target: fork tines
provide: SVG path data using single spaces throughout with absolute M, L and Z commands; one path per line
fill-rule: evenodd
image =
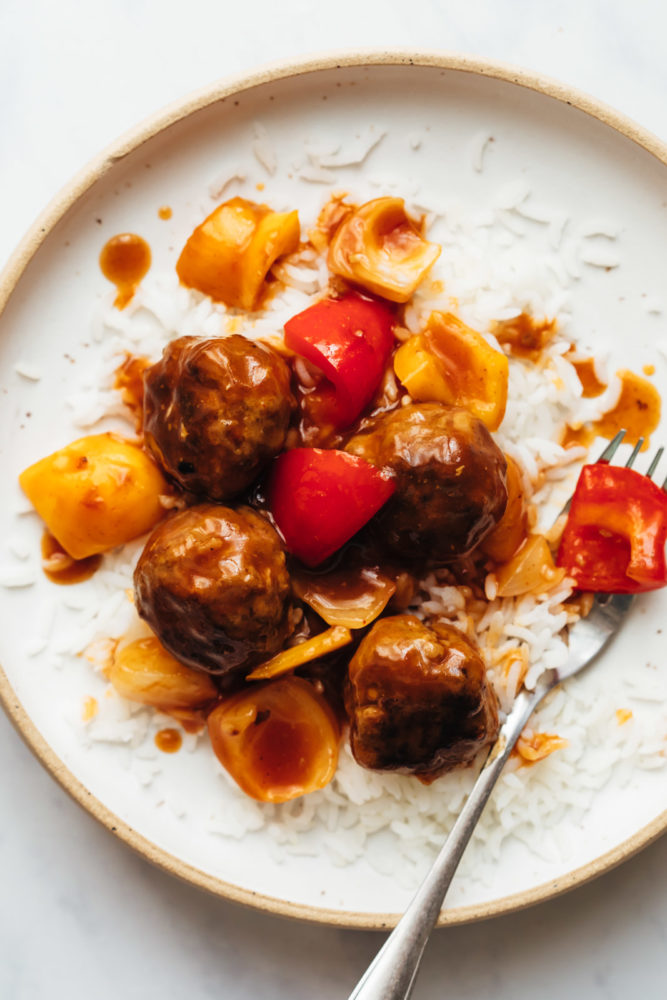
M 626 434 L 626 429 L 621 429 L 605 448 L 596 461 L 597 462 L 609 462 L 615 455 Z M 664 446 L 659 447 L 650 464 L 645 474 L 648 478 L 652 478 L 656 470 L 665 450 Z M 626 468 L 632 468 L 637 457 L 642 449 L 645 439 L 641 436 L 635 445 L 631 454 L 625 464 Z M 667 477 L 662 485 L 662 489 L 667 491 Z

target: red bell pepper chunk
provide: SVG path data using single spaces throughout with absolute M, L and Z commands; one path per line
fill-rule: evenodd
M 383 304 L 355 293 L 349 293 L 338 299 L 324 299 L 290 319 L 285 325 L 285 342 L 288 347 L 320 369 L 330 385 L 323 387 L 327 416 L 337 430 L 351 425 L 373 398 L 382 378 L 394 344 L 393 326 L 395 321 L 392 312 Z
M 667 540 L 667 495 L 648 478 L 631 469 L 599 463 L 583 467 L 574 495 L 558 555 L 557 564 L 564 567 L 579 589 L 613 593 L 638 593 L 667 586 L 667 566 L 665 556 L 665 544 Z
M 394 492 L 395 485 L 389 473 L 373 466 L 363 459 L 341 451 L 310 448 L 299 448 L 282 453 L 273 464 L 268 487 L 269 508 L 289 550 L 308 566 L 316 566 L 336 551 L 369 521 Z

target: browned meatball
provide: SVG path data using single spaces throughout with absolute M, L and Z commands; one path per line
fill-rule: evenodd
M 269 348 L 238 335 L 223 338 L 205 339 L 183 337 L 169 342 L 161 360 L 147 370 L 144 376 L 144 431 L 146 444 L 169 476 L 184 489 L 217 500 L 232 498 L 251 484 L 266 463 L 282 450 L 295 401 L 290 390 L 290 374 L 287 364 Z
M 460 630 L 448 624 L 427 625 L 413 615 L 400 615 L 378 621 L 361 643 L 349 666 L 346 706 L 350 721 L 351 746 L 356 761 L 366 768 L 414 773 L 427 782 L 451 769 L 471 763 L 480 749 L 494 740 L 498 731 L 497 703 L 493 690 L 487 684 L 485 666 L 478 651 Z
M 397 490 L 375 518 L 378 532 L 390 548 L 405 557 L 428 558 L 446 562 L 468 554 L 500 520 L 507 504 L 506 459 L 482 422 L 465 409 L 432 403 L 407 405 L 376 418 L 365 431 L 349 440 L 346 451 L 365 458 L 376 466 L 393 469 Z
M 248 667 L 269 658 L 280 649 L 292 628 L 289 579 L 279 536 L 262 516 L 247 508 L 232 510 L 223 506 L 205 504 L 189 508 L 166 519 L 150 535 L 134 573 L 135 598 L 138 612 L 149 624 L 165 647 L 182 662 L 194 668 L 221 675 L 240 674 Z

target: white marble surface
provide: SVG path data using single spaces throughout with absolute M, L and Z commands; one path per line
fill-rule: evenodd
M 550 74 L 605 100 L 667 140 L 667 9 L 660 0 L 544 0 L 532 4 L 519 0 L 337 0 L 330 13 L 306 0 L 248 0 L 243 4 L 206 0 L 148 2 L 144 0 L 1 0 L 0 17 L 0 265 L 43 205 L 81 164 L 122 131 L 167 102 L 218 77 L 277 59 L 335 48 L 425 46 L 501 59 Z M 3 1000 L 193 998 L 344 999 L 382 939 L 376 935 L 300 925 L 244 910 L 203 894 L 156 871 L 105 832 L 54 784 L 0 715 L 0 885 L 0 996 Z M 564 997 L 616 1000 L 630 996 L 663 996 L 667 949 L 667 840 L 662 840 L 613 873 L 559 900 L 493 922 L 439 931 L 428 949 L 415 1000 L 455 997 L 459 1000 L 555 1000 Z

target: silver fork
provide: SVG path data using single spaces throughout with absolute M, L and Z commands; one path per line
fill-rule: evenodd
M 459 816 L 436 860 L 401 919 L 350 996 L 348 1000 L 407 1000 L 411 995 L 425 946 L 439 916 L 444 899 L 460 860 L 494 786 L 524 727 L 535 709 L 553 688 L 592 662 L 617 632 L 634 600 L 634 594 L 595 594 L 590 612 L 568 629 L 569 657 L 563 668 L 549 670 L 541 676 L 534 691 L 522 691 L 517 697 L 512 708 Z M 608 461 L 613 458 L 626 433 L 621 430 L 596 461 Z M 664 450 L 661 446 L 645 474 L 652 478 Z M 640 438 L 625 466 L 632 467 L 644 443 Z M 566 513 L 571 505 L 569 500 L 561 513 Z M 667 491 L 667 478 L 661 487 Z

